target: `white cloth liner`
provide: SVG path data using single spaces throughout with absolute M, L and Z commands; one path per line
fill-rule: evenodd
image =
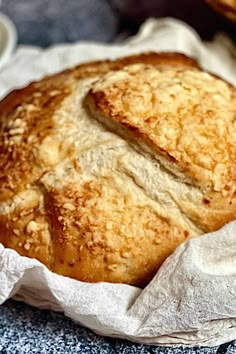
M 159 345 L 197 345 L 212 346 L 236 339 L 236 222 L 232 222 L 217 232 L 185 242 L 169 257 L 151 282 L 144 290 L 129 285 L 104 283 L 92 284 L 81 282 L 54 274 L 38 261 L 20 256 L 13 250 L 5 249 L 0 243 L 0 304 L 11 297 L 24 301 L 34 306 L 64 312 L 66 316 L 104 335 L 129 339 L 136 342 Z M 31 81 L 72 66 L 79 63 L 94 59 L 113 58 L 149 50 L 158 51 L 179 51 L 196 58 L 204 68 L 221 76 L 236 85 L 236 48 L 225 35 L 219 34 L 212 43 L 203 43 L 195 32 L 188 26 L 176 20 L 170 19 L 150 20 L 143 25 L 138 35 L 119 45 L 106 45 L 90 43 L 64 44 L 44 50 L 31 47 L 19 47 L 12 59 L 0 72 L 0 98 L 16 87 L 20 87 Z

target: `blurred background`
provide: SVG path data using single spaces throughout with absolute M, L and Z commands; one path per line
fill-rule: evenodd
M 80 40 L 86 40 L 108 42 L 119 41 L 137 32 L 141 23 L 149 17 L 172 17 L 180 19 L 186 22 L 196 29 L 202 38 L 207 39 L 212 39 L 216 32 L 223 31 L 227 33 L 230 37 L 236 40 L 236 25 L 217 13 L 203 0 L 91 0 L 2 0 L 0 10 L 11 18 L 17 28 L 19 44 L 28 44 L 46 47 L 52 44 L 64 42 L 72 42 Z

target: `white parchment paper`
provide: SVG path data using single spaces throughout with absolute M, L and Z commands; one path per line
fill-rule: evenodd
M 129 285 L 101 283 L 95 284 L 84 283 L 54 274 L 38 261 L 19 256 L 14 250 L 5 249 L 0 243 L 0 304 L 11 297 L 41 308 L 47 308 L 59 311 L 64 311 L 65 315 L 103 335 L 120 337 L 143 343 L 163 345 L 195 345 L 214 346 L 236 338 L 236 222 L 232 222 L 217 232 L 188 241 L 180 246 L 173 255 L 168 258 L 149 285 L 143 290 Z M 30 47 L 19 47 L 11 61 L 0 72 L 0 98 L 16 87 L 20 87 L 31 81 L 72 66 L 79 63 L 94 59 L 112 58 L 148 50 L 161 51 L 180 51 L 197 59 L 204 68 L 221 76 L 236 85 L 236 48 L 225 35 L 219 34 L 212 43 L 203 43 L 193 30 L 179 21 L 171 19 L 151 20 L 145 23 L 138 35 L 121 44 L 112 46 L 89 43 L 82 43 L 62 45 L 43 50 Z

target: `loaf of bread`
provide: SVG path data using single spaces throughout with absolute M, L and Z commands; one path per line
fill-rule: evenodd
M 89 63 L 47 78 L 11 93 L 0 104 L 0 242 L 6 247 L 14 249 L 21 255 L 38 259 L 54 272 L 86 282 L 106 281 L 144 286 L 153 276 L 166 258 L 185 240 L 220 228 L 226 223 L 234 219 L 236 214 L 236 89 L 224 81 L 201 70 L 195 61 L 183 55 L 174 53 L 148 53 L 122 59 Z
M 232 21 L 236 21 L 236 0 L 206 0 L 209 4 L 211 6 L 218 12 Z

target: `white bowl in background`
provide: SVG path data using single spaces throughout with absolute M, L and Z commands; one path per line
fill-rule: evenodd
M 1 13 L 0 14 L 0 70 L 4 64 L 8 61 L 12 53 L 15 48 L 17 40 L 17 32 L 15 26 L 11 20 L 5 15 Z

